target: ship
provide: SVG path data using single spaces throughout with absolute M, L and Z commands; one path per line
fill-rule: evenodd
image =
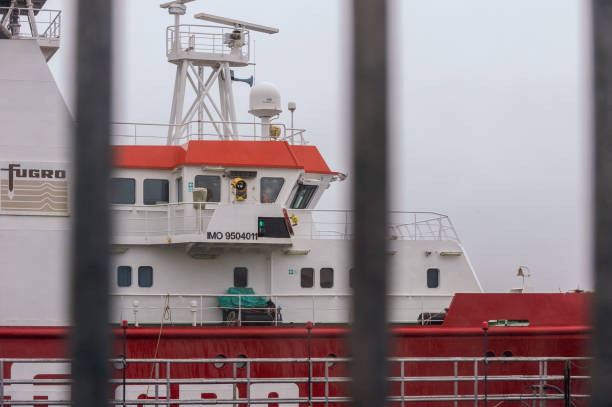
M 348 210 L 321 210 L 316 208 L 324 192 L 349 176 L 330 167 L 304 130 L 279 121 L 281 94 L 273 84 L 240 77 L 240 69 L 252 65 L 251 36 L 279 34 L 276 28 L 200 12 L 193 15 L 198 24 L 180 23 L 191 0 L 178 0 L 160 5 L 174 20 L 165 30 L 166 58 L 177 69 L 168 123 L 112 123 L 112 200 L 113 232 L 110 246 L 114 370 L 109 403 L 128 405 L 345 405 L 349 400 L 351 351 L 346 341 L 353 317 L 351 307 L 353 214 Z M 450 218 L 440 213 L 394 211 L 388 214 L 388 250 L 389 266 L 388 317 L 393 344 L 389 362 L 389 399 L 393 405 L 469 405 L 539 403 L 582 406 L 589 403 L 589 293 L 529 293 L 527 269 L 518 269 L 524 284 L 508 293 L 485 293 Z M 0 170 L 0 253 L 3 259 L 0 290 L 0 405 L 66 405 L 70 403 L 70 361 L 66 352 L 69 324 L 67 283 L 73 171 L 71 137 L 73 120 L 47 64 L 60 47 L 61 11 L 44 9 L 45 0 L 1 0 L 0 5 Z M 250 86 L 248 120 L 239 121 L 232 86 Z M 291 114 L 297 105 L 288 103 Z

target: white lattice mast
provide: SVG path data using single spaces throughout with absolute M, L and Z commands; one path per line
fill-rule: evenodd
M 230 68 L 247 66 L 250 62 L 250 48 L 249 29 L 270 34 L 277 33 L 278 29 L 203 13 L 196 14 L 195 18 L 219 24 L 219 26 L 180 25 L 180 16 L 186 14 L 185 4 L 194 0 L 177 0 L 160 5 L 168 10 L 169 14 L 174 15 L 174 25 L 167 28 L 167 56 L 169 62 L 177 65 L 168 131 L 167 144 L 181 144 L 190 122 L 198 121 L 198 139 L 203 137 L 202 121 L 206 120 L 211 122 L 215 132 L 222 139 L 235 139 L 238 135 L 235 106 L 232 85 L 233 76 Z M 191 86 L 195 95 L 189 106 L 185 111 L 186 87 Z M 219 92 L 217 101 L 213 98 L 211 90 L 216 82 Z M 244 81 L 252 85 L 252 78 Z

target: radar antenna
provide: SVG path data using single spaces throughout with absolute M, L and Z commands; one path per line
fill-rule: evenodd
M 180 24 L 180 16 L 186 13 L 185 4 L 194 0 L 176 0 L 160 5 L 168 10 L 170 14 L 175 16 L 174 25 L 167 28 L 167 53 L 168 61 L 177 65 L 174 90 L 169 125 L 167 144 L 182 144 L 186 138 L 196 133 L 189 128 L 197 112 L 197 138 L 202 139 L 205 133 L 204 126 L 204 114 L 206 114 L 213 132 L 221 139 L 238 139 L 238 132 L 232 85 L 232 81 L 250 82 L 236 78 L 230 68 L 250 65 L 250 30 L 271 34 L 277 33 L 279 29 L 203 13 L 196 14 L 195 18 L 219 24 L 221 26 L 208 26 Z M 194 101 L 184 113 L 185 93 L 188 82 L 195 92 Z M 211 90 L 216 81 L 218 85 L 219 93 L 218 105 L 211 95 Z M 209 74 L 205 79 L 204 72 L 205 68 L 210 68 Z

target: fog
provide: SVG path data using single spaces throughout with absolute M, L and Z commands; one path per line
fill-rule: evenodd
M 521 284 L 515 273 L 520 265 L 528 266 L 532 274 L 530 283 L 540 292 L 593 287 L 590 272 L 590 129 L 589 125 L 590 45 L 587 2 L 563 0 L 492 2 L 486 0 L 440 1 L 392 0 L 389 29 L 390 140 L 391 208 L 397 210 L 438 212 L 449 215 L 485 290 L 505 292 Z M 279 87 L 285 107 L 288 101 L 296 101 L 295 126 L 307 129 L 307 139 L 318 147 L 331 169 L 350 173 L 350 119 L 351 35 L 349 1 L 308 1 L 200 0 L 189 4 L 183 23 L 197 23 L 190 17 L 200 11 L 278 27 L 281 31 L 276 35 L 253 34 L 256 67 L 236 69 L 236 75 L 243 78 L 255 73 L 256 81 L 271 81 Z M 115 1 L 114 54 L 114 120 L 165 123 L 169 116 L 175 68 L 165 58 L 165 28 L 173 20 L 156 2 L 140 0 Z M 63 10 L 62 47 L 49 64 L 70 109 L 74 111 L 74 48 L 76 40 L 76 10 L 74 1 L 48 0 L 46 8 Z M 318 207 L 341 210 L 351 206 L 351 182 L 332 184 Z M 252 121 L 247 112 L 249 86 L 235 82 L 234 88 L 239 120 Z M 279 120 L 289 122 L 288 111 Z

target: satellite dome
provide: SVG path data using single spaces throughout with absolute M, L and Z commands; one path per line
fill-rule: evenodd
M 249 113 L 259 118 L 270 117 L 280 114 L 282 111 L 280 94 L 276 86 L 271 83 L 265 82 L 257 84 L 251 88 L 249 99 Z

